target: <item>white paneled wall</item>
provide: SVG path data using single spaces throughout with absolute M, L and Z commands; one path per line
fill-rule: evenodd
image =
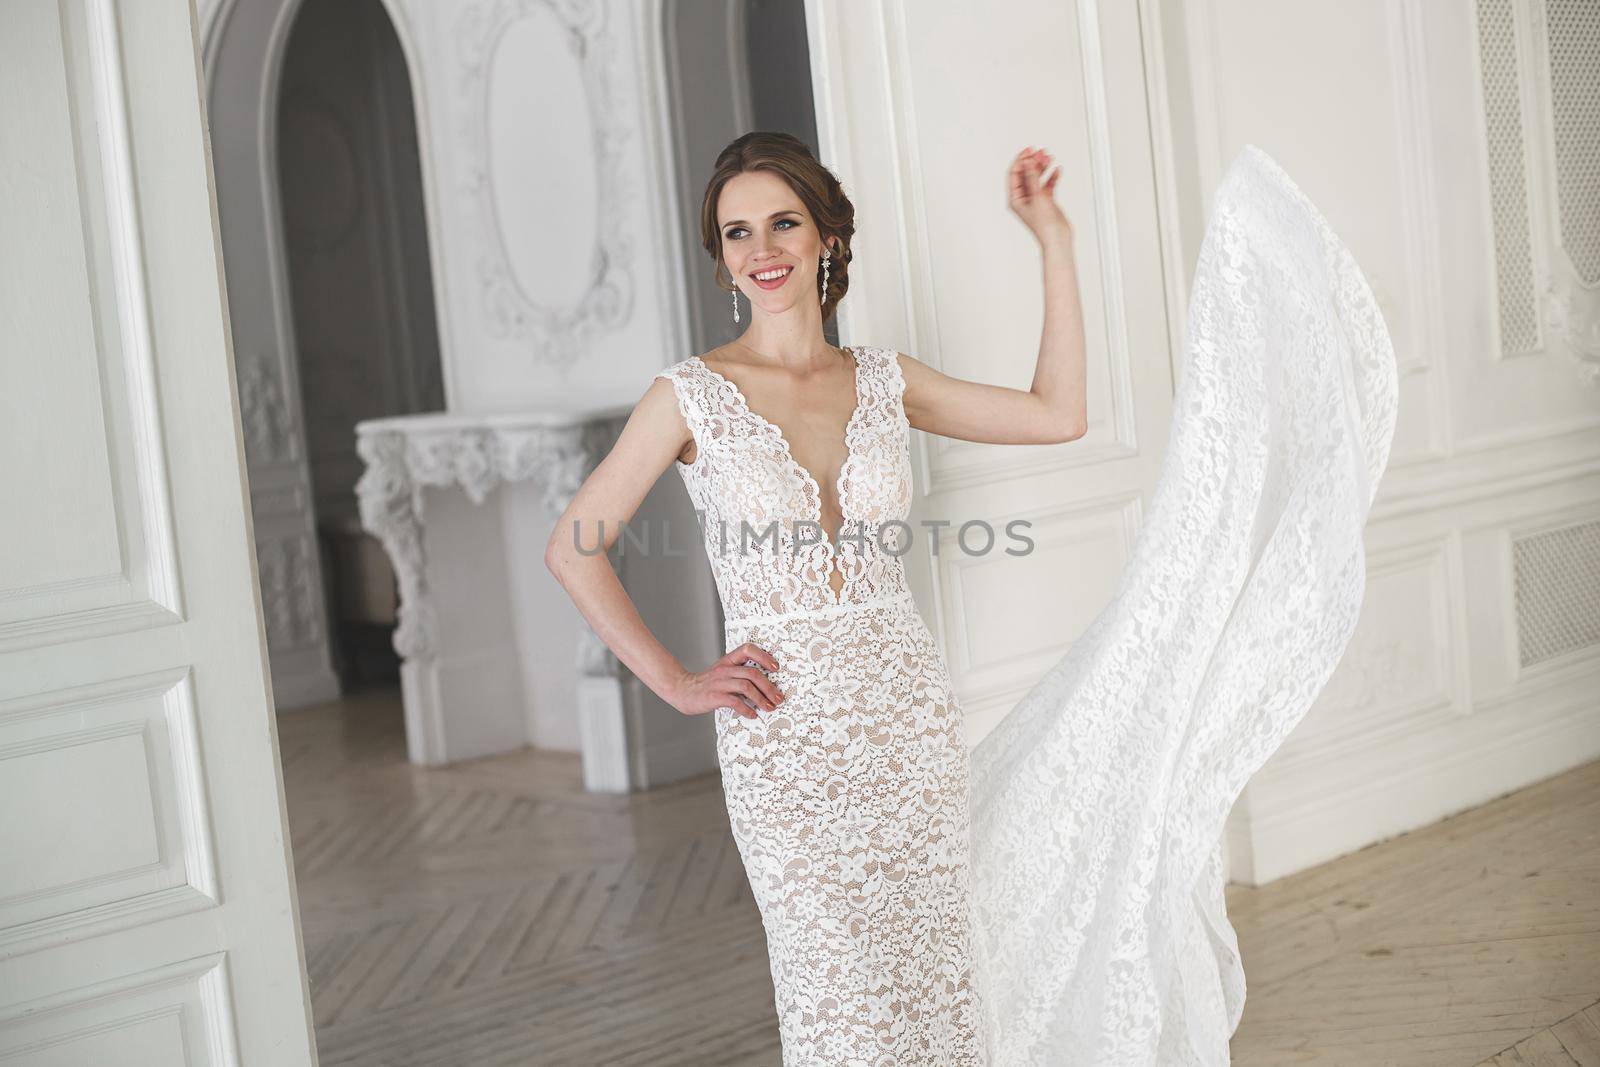
M 1591 33 L 1593 5 L 1500 0 L 1453 4 L 1384 0 L 1328 6 L 1275 4 L 1264 0 L 1196 0 L 1158 5 L 1168 49 L 1180 52 L 1187 75 L 1165 86 L 1174 120 L 1193 122 L 1194 163 L 1173 157 L 1183 203 L 1203 202 L 1223 161 L 1248 140 L 1275 154 L 1317 202 L 1366 268 L 1394 335 L 1404 377 L 1394 453 L 1368 528 L 1369 586 L 1363 618 L 1343 662 L 1300 728 L 1252 782 L 1229 824 L 1234 877 L 1263 882 L 1421 825 L 1600 755 L 1600 618 L 1594 592 L 1600 549 L 1600 390 L 1575 356 L 1585 338 L 1552 326 L 1563 306 L 1592 317 L 1597 293 L 1567 284 L 1564 244 L 1587 247 L 1581 225 L 1564 238 L 1560 219 L 1599 216 L 1588 150 L 1558 147 L 1600 64 L 1594 50 L 1554 78 L 1567 102 L 1552 111 L 1545 22 L 1562 15 L 1570 37 Z M 1193 263 L 1195 226 L 1183 227 L 1185 262 Z
M 1571 115 L 1600 110 L 1593 72 L 1550 70 L 1541 41 L 1547 19 L 1570 58 L 1599 30 L 1581 1 L 1485 0 L 1481 10 L 1513 28 L 1480 34 L 1473 5 L 1383 0 L 1324 6 L 1241 0 L 1013 5 L 1000 21 L 951 4 L 810 3 L 824 158 L 842 174 L 862 216 L 851 297 L 841 311 L 848 340 L 893 345 L 954 375 L 1022 387 L 1030 377 L 1040 316 L 1037 257 L 1024 230 L 1005 214 L 999 178 L 1017 147 L 1043 143 L 1064 160 L 1060 197 L 1076 227 L 1089 339 L 1090 435 L 1069 445 L 1024 450 L 921 439 L 914 520 L 1029 519 L 1035 550 L 1024 558 L 966 556 L 948 531 L 935 557 L 920 544 L 913 581 L 925 610 L 937 620 L 976 742 L 1109 599 L 1161 456 L 1189 283 L 1211 194 L 1226 162 L 1252 141 L 1278 158 L 1327 215 L 1367 271 L 1397 344 L 1402 394 L 1393 458 L 1369 527 L 1368 605 L 1350 650 L 1315 708 L 1237 804 L 1228 839 L 1235 878 L 1266 881 L 1428 822 L 1600 755 L 1600 619 L 1593 603 L 1600 499 L 1600 392 L 1575 354 L 1593 341 L 1595 290 L 1562 284 L 1565 240 L 1578 273 L 1594 235 L 1593 183 L 1580 163 L 1596 154 Z M 1538 341 L 1504 346 L 1499 307 L 1508 291 L 1527 310 L 1515 333 Z M 1004 78 L 969 76 L 1001 61 Z M 1552 109 L 1543 85 L 1554 85 L 1565 103 Z
M 1235 876 L 1266 880 L 1460 809 L 1600 754 L 1600 651 L 1590 593 L 1600 502 L 1600 391 L 1581 353 L 1596 349 L 1595 73 L 1582 66 L 1597 29 L 1586 0 L 1355 0 L 1334 6 L 1222 0 L 1010 4 L 1003 20 L 951 2 L 806 0 L 821 156 L 842 178 L 860 217 L 851 294 L 840 311 L 841 341 L 891 346 L 960 377 L 1023 387 L 1032 375 L 1041 310 L 1037 248 L 1005 207 L 1003 171 L 1022 144 L 1048 145 L 1064 163 L 1059 195 L 1076 228 L 1089 343 L 1090 433 L 1071 444 L 1017 449 L 918 437 L 915 522 L 949 522 L 936 551 L 919 524 L 912 583 L 947 650 L 976 741 L 1036 679 L 1111 595 L 1163 455 L 1189 276 L 1221 167 L 1249 141 L 1270 151 L 1319 205 L 1366 269 L 1397 343 L 1402 407 L 1390 466 L 1371 519 L 1369 602 L 1350 652 L 1302 727 L 1249 787 L 1230 827 Z M 504 6 L 393 0 L 418 87 L 446 377 L 453 407 L 499 410 L 580 393 L 633 400 L 653 370 L 687 345 L 678 206 L 685 200 L 664 93 L 660 3 Z M 967 519 L 1032 522 L 1030 556 L 968 555 L 954 534 Z M 580 275 L 590 283 L 565 303 L 540 298 Z M 571 207 L 561 218 L 525 212 L 531 196 Z M 604 51 L 585 64 L 561 50 L 579 38 Z M 533 728 L 548 744 L 571 745 L 555 720 Z M 510 542 L 543 543 L 532 521 L 507 531 Z
M 1042 307 L 1038 243 L 1007 208 L 1005 177 L 1013 157 L 1025 144 L 1048 146 L 1063 164 L 1057 196 L 1074 225 L 1089 348 L 1088 434 L 1072 443 L 1047 446 L 993 446 L 914 434 L 916 482 L 911 580 L 923 611 L 941 635 L 966 715 L 970 744 L 983 737 L 1105 604 L 1125 563 L 1164 450 L 1173 389 L 1140 13 L 1133 4 L 1016 4 L 997 20 L 970 6 L 886 2 L 867 4 L 817 3 L 809 6 L 824 159 L 838 170 L 859 211 L 850 296 L 840 308 L 846 341 L 891 346 L 954 376 L 1026 389 L 1037 359 Z M 997 538 L 988 552 L 979 526 L 962 539 L 960 527 L 973 519 L 990 524 Z M 1033 545 L 1024 555 L 1006 526 L 1016 519 Z M 977 77 L 1000 63 L 1005 77 Z

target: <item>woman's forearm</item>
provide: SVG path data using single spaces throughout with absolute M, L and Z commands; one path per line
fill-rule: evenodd
M 1085 334 L 1077 268 L 1073 250 L 1073 231 L 1067 229 L 1040 238 L 1044 291 L 1044 314 L 1039 355 L 1031 391 L 1042 398 L 1060 417 L 1083 432 L 1087 423 Z
M 554 537 L 545 554 L 546 565 L 574 602 L 589 626 L 627 668 L 661 698 L 671 703 L 678 683 L 691 673 L 652 633 L 623 587 L 607 556 L 603 553 L 585 554 L 578 552 L 573 544 Z

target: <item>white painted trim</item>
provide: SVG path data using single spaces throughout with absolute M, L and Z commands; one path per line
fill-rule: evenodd
M 1539 56 L 1545 50 L 1536 46 L 1535 5 L 1538 4 L 1537 21 L 1542 21 L 1543 12 L 1541 0 L 1514 0 L 1518 70 L 1518 83 L 1523 129 L 1524 179 L 1527 190 L 1534 306 L 1534 342 L 1529 352 L 1517 354 L 1517 358 L 1551 355 L 1546 322 L 1546 294 L 1552 282 L 1557 220 L 1553 146 L 1551 136 L 1554 121 L 1544 102 L 1545 67 Z
M 1201 202 L 1208 204 L 1222 177 L 1226 150 L 1223 140 L 1221 109 L 1218 86 L 1221 64 L 1214 27 L 1216 22 L 1216 0 L 1189 0 L 1185 5 L 1185 35 L 1190 63 L 1198 161 L 1198 173 L 1201 185 Z
M 1175 120 L 1171 105 L 1173 91 L 1165 58 L 1167 29 L 1162 18 L 1158 0 L 1139 0 L 1140 26 L 1146 74 L 1146 95 L 1149 103 L 1157 224 L 1168 316 L 1169 374 L 1175 384 L 1181 375 L 1180 358 L 1186 347 L 1188 300 L 1187 254 L 1183 244 L 1181 181 L 1173 144 Z
M 1591 699 L 1571 704 L 1544 721 L 1530 724 L 1522 715 L 1507 715 L 1504 729 L 1490 732 L 1475 743 L 1436 757 L 1426 766 L 1427 789 L 1417 789 L 1418 767 L 1405 766 L 1379 774 L 1364 770 L 1336 789 L 1320 784 L 1297 799 L 1273 774 L 1273 800 L 1269 810 L 1251 812 L 1247 821 L 1251 846 L 1241 854 L 1273 859 L 1265 869 L 1248 872 L 1258 886 L 1327 861 L 1353 850 L 1430 824 L 1600 757 L 1600 722 Z M 1233 872 L 1242 881 L 1246 871 Z
M 166 467 L 150 314 L 151 300 L 145 271 L 140 218 L 117 15 L 112 0 L 90 0 L 85 6 L 89 40 L 91 74 L 111 264 L 116 286 L 116 306 L 129 399 L 130 433 L 136 452 L 143 536 L 145 542 L 147 597 L 182 619 L 186 611 L 178 570 L 174 522 Z
M 215 68 L 222 39 L 234 13 L 238 0 L 218 0 L 213 4 L 198 11 L 199 24 L 197 31 L 202 57 L 204 84 L 208 89 L 213 84 Z
M 741 132 L 753 129 L 754 117 L 747 39 L 747 27 L 744 3 L 733 0 L 724 9 L 725 48 L 730 60 L 729 64 L 732 80 L 730 87 L 731 110 L 735 128 Z
M 1589 418 L 1477 436 L 1454 448 L 1448 457 L 1393 467 L 1386 472 L 1368 521 L 1385 522 L 1423 512 L 1458 506 L 1565 481 L 1583 479 L 1600 471 L 1600 418 Z
M 83 1009 L 95 1009 L 86 1025 L 74 1030 L 56 1032 L 41 1041 L 19 1046 L 0 1047 L 0 1058 L 11 1060 L 23 1053 L 60 1045 L 80 1036 L 147 1021 L 151 1014 L 144 1009 L 121 1019 L 106 1020 L 117 1001 L 165 989 L 192 987 L 199 997 L 201 1019 L 196 1020 L 204 1035 L 210 1063 L 225 1067 L 238 1067 L 240 1059 L 226 953 L 218 952 L 119 977 L 8 1007 L 0 1016 L 0 1025 L 17 1026 Z
M 637 58 L 637 88 L 641 102 L 643 136 L 654 216 L 665 221 L 658 231 L 663 235 L 664 255 L 654 274 L 662 317 L 667 324 L 665 349 L 660 354 L 660 365 L 664 367 L 680 359 L 688 350 L 696 331 L 702 327 L 699 303 L 693 300 L 684 271 L 690 257 L 682 227 L 676 224 L 687 188 L 687 163 L 674 132 L 686 128 L 680 100 L 671 90 L 676 73 L 677 46 L 675 25 L 667 16 L 668 0 L 640 0 L 640 14 L 634 21 L 634 45 Z
M 1450 365 L 1442 356 L 1449 348 L 1441 255 L 1443 240 L 1437 204 L 1439 186 L 1431 119 L 1432 105 L 1422 0 L 1404 0 L 1385 9 L 1389 66 L 1395 87 L 1395 121 L 1396 151 L 1402 173 L 1400 191 L 1406 291 L 1414 311 L 1410 324 L 1410 351 L 1398 353 L 1400 377 L 1427 373 L 1428 439 L 1424 458 L 1438 458 L 1448 454 L 1453 433 L 1453 411 L 1449 402 Z

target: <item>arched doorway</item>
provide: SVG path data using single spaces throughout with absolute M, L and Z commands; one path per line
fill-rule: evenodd
M 397 35 L 380 0 L 305 0 L 286 41 L 278 86 L 277 171 L 307 463 L 317 529 L 328 567 L 334 659 L 344 688 L 397 677 L 397 663 L 389 638 L 393 622 L 392 581 L 374 539 L 360 528 L 354 487 L 364 467 L 356 452 L 354 426 L 359 420 L 445 408 L 411 81 Z
M 251 502 L 276 704 L 282 710 L 326 701 L 347 688 L 394 677 L 392 572 L 381 546 L 356 521 L 354 425 L 360 418 L 444 409 L 426 209 L 415 116 L 419 109 L 405 27 L 381 0 L 275 0 L 247 5 L 221 0 L 200 10 L 207 81 L 207 103 L 237 378 L 250 472 Z

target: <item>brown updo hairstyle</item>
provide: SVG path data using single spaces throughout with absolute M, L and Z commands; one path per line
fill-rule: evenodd
M 766 169 L 784 178 L 813 217 L 824 247 L 830 250 L 827 289 L 821 300 L 822 320 L 827 322 L 848 290 L 855 209 L 835 175 L 820 163 L 804 142 L 786 132 L 752 131 L 733 140 L 719 153 L 702 201 L 702 237 L 704 246 L 715 263 L 714 271 L 719 285 L 731 290 L 735 285 L 723 259 L 721 230 L 717 223 L 716 208 L 723 187 L 737 174 Z M 721 281 L 721 274 L 727 274 L 727 285 Z M 820 262 L 816 281 L 821 282 Z

